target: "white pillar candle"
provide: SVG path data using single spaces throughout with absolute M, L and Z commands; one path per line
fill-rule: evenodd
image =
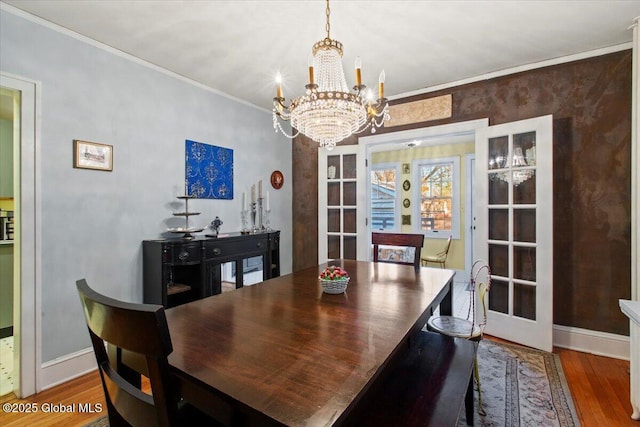
M 252 203 L 255 203 L 255 185 L 256 184 L 252 185 L 251 192 L 251 199 Z
M 262 180 L 260 180 L 258 184 L 259 184 L 259 193 L 258 197 L 261 198 L 263 197 L 262 188 Z
M 242 195 L 242 210 L 245 211 L 247 210 L 246 193 L 247 192 L 243 192 Z
M 269 191 L 266 191 L 266 210 L 269 211 L 270 211 L 270 204 Z

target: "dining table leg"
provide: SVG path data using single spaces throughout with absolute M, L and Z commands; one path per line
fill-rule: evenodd
M 446 292 L 444 297 L 440 304 L 440 315 L 447 315 L 449 316 L 453 314 L 453 280 L 450 280 L 446 287 Z

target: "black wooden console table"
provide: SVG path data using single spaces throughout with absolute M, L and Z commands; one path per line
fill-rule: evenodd
M 279 230 L 265 233 L 250 234 L 230 233 L 217 237 L 213 236 L 198 237 L 193 239 L 164 239 L 143 241 L 143 303 L 161 304 L 167 308 L 216 294 L 221 292 L 223 264 L 231 262 L 235 265 L 236 289 L 243 286 L 245 260 L 262 256 L 263 281 L 280 275 Z

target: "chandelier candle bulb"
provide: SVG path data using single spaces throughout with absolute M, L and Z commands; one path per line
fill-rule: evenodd
M 283 97 L 282 88 L 282 77 L 279 71 L 276 75 L 277 93 L 277 98 L 281 98 Z
M 356 82 L 356 86 L 361 86 L 361 58 L 358 56 L 357 55 L 355 62 Z
M 383 69 L 379 76 L 379 99 L 383 99 L 384 97 L 384 87 L 385 77 L 385 72 Z

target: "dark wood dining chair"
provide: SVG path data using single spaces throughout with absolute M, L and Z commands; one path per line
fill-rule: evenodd
M 179 398 L 171 377 L 168 356 L 173 350 L 164 309 L 161 305 L 127 303 L 104 296 L 90 288 L 85 279 L 75 281 L 82 304 L 97 362 L 105 396 L 110 426 L 163 426 L 204 425 L 213 426 L 221 425 Z M 122 358 L 133 356 L 143 363 L 135 366 L 135 370 L 123 364 Z M 149 378 L 151 394 L 145 393 L 141 388 L 140 372 Z M 105 348 L 105 342 L 110 349 Z
M 383 262 L 399 264 L 412 265 L 416 268 L 420 267 L 421 250 L 424 244 L 424 235 L 420 234 L 396 233 L 377 233 L 372 233 L 373 255 L 373 262 Z M 383 245 L 403 247 L 412 247 L 415 249 L 413 261 L 408 261 L 397 259 L 385 259 L 379 258 L 379 245 Z

